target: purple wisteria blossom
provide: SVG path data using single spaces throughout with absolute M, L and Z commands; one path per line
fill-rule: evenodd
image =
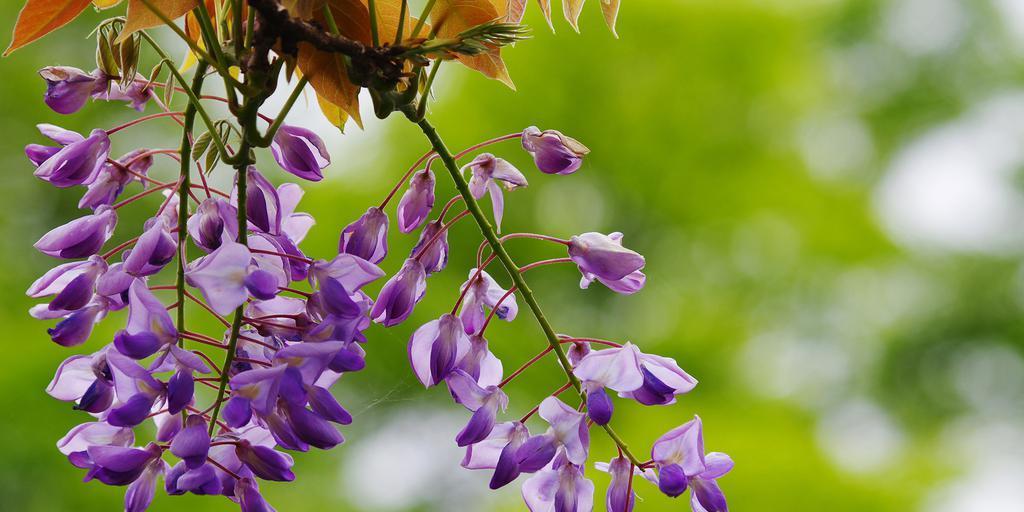
M 481 199 L 485 193 L 489 193 L 491 199 L 494 219 L 497 230 L 500 231 L 504 210 L 504 200 L 502 188 L 509 191 L 529 185 L 526 178 L 522 173 L 508 162 L 489 153 L 484 153 L 477 157 L 467 165 L 471 172 L 469 183 L 470 192 L 475 199 Z
M 91 74 L 76 68 L 64 66 L 51 66 L 40 69 L 39 74 L 47 83 L 47 88 L 44 98 L 46 105 L 56 112 L 62 114 L 73 114 L 82 108 L 93 93 L 105 86 L 105 81 Z
M 330 162 L 330 157 L 323 141 L 315 132 L 298 126 L 282 124 L 274 137 L 271 148 L 274 159 L 282 169 L 298 177 L 311 181 L 319 181 L 323 179 L 322 171 Z
M 507 295 L 507 290 L 503 289 L 487 272 L 474 268 L 469 271 L 469 279 L 460 287 L 465 295 L 461 315 L 462 321 L 467 334 L 478 333 L 483 326 L 487 316 L 487 311 L 496 308 L 495 316 L 506 321 L 513 321 L 518 313 L 518 307 L 514 296 Z
M 317 221 L 297 209 L 305 191 L 296 183 L 274 184 L 256 168 L 253 150 L 268 145 L 277 164 L 296 178 L 317 182 L 332 159 L 320 135 L 304 127 L 277 123 L 262 112 L 252 112 L 278 129 L 270 140 L 240 118 L 216 121 L 223 164 L 198 175 L 186 153 L 191 116 L 169 110 L 154 91 L 168 87 L 141 75 L 125 80 L 113 75 L 134 73 L 135 63 L 109 64 L 91 74 L 72 67 L 47 67 L 39 72 L 46 82 L 45 103 L 56 112 L 69 115 L 93 100 L 124 101 L 139 112 L 152 102 L 163 111 L 86 135 L 43 123 L 37 127 L 52 143 L 25 146 L 36 177 L 59 188 L 84 187 L 78 217 L 45 233 L 34 246 L 43 254 L 63 260 L 29 285 L 26 294 L 39 301 L 28 313 L 38 319 L 56 322 L 47 331 L 53 342 L 69 348 L 87 343 L 96 325 L 112 316 L 126 319 L 113 335 L 59 365 L 45 392 L 88 416 L 57 442 L 58 451 L 89 480 L 125 487 L 124 510 L 142 512 L 152 505 L 158 488 L 170 495 L 212 495 L 231 500 L 244 512 L 274 511 L 260 491 L 261 482 L 296 480 L 294 452 L 331 449 L 345 442 L 344 428 L 354 419 L 332 391 L 339 382 L 352 380 L 375 357 L 372 322 L 389 329 L 408 320 L 426 293 L 427 280 L 464 255 L 449 244 L 448 229 L 472 212 L 491 247 L 481 244 L 467 280 L 451 292 L 456 306 L 413 330 L 406 349 L 413 374 L 427 389 L 444 383 L 453 402 L 468 410 L 464 427 L 452 434 L 454 444 L 465 449 L 462 467 L 490 472 L 489 488 L 500 489 L 522 477 L 521 495 L 531 512 L 590 512 L 596 487 L 586 476 L 592 430 L 609 432 L 619 454 L 597 468 L 612 474 L 605 505 L 614 512 L 631 512 L 635 505 L 632 481 L 640 474 L 673 498 L 690 490 L 694 512 L 727 511 L 726 500 L 716 480 L 733 468 L 725 454 L 705 453 L 699 417 L 665 434 L 654 443 L 650 461 L 641 462 L 612 431 L 613 394 L 646 405 L 670 405 L 698 383 L 671 358 L 645 353 L 631 343 L 556 334 L 522 277 L 525 270 L 571 260 L 582 272 L 581 289 L 595 280 L 624 295 L 643 288 L 645 257 L 622 246 L 622 234 L 583 233 L 568 240 L 529 232 L 499 236 L 506 192 L 528 186 L 527 177 L 503 158 L 478 150 L 518 138 L 542 175 L 569 175 L 578 171 L 589 148 L 556 130 L 529 129 L 482 142 L 452 156 L 438 144 L 417 163 L 394 213 L 400 233 L 419 231 L 415 245 L 398 270 L 388 277 L 380 265 L 388 256 L 388 203 L 403 183 L 395 185 L 385 200 L 342 229 L 336 252 L 310 258 L 300 246 Z M 110 160 L 111 147 L 123 129 L 160 117 L 185 125 L 182 150 L 130 148 L 118 160 Z M 525 416 L 500 421 L 513 405 L 508 385 L 538 362 L 557 355 L 564 385 L 525 406 Z M 498 354 L 505 348 L 499 338 L 484 338 L 491 317 L 513 322 L 522 303 L 543 326 L 544 339 L 520 339 L 513 353 L 526 362 L 507 375 Z M 502 245 L 510 237 L 566 244 L 569 257 L 513 265 Z M 431 222 L 437 184 L 429 163 L 440 156 L 460 191 Z M 489 194 L 496 230 L 480 219 L 477 200 Z M 172 175 L 164 176 L 155 155 L 179 159 Z M 513 282 L 505 289 L 487 271 L 502 266 Z M 120 215 L 134 224 L 111 244 Z M 235 168 L 236 176 L 206 176 L 227 168 Z M 152 201 L 153 209 L 122 214 Z M 249 70 L 237 80 L 252 86 Z M 375 298 L 372 285 L 387 276 Z M 196 90 L 201 102 L 212 98 Z
M 63 188 L 92 183 L 109 154 L 110 140 L 104 130 L 93 130 L 88 137 L 50 125 L 39 125 L 40 132 L 62 145 L 58 147 L 32 145 L 26 146 L 26 153 L 37 166 L 33 174 L 37 177 L 59 188 Z
M 622 233 L 616 232 L 606 235 L 594 232 L 589 232 L 570 238 L 568 249 L 570 257 L 578 266 L 583 276 L 579 286 L 585 289 L 595 279 L 614 291 L 624 294 L 631 294 L 640 290 L 646 282 L 646 276 L 640 271 L 645 265 L 645 258 L 634 251 L 624 248 L 621 243 L 623 237 Z
M 396 214 L 399 230 L 403 233 L 410 233 L 421 225 L 429 216 L 434 204 L 435 198 L 434 192 L 435 186 L 435 177 L 431 169 L 423 169 L 413 174 L 409 183 L 409 187 L 403 195 L 398 205 Z
M 372 206 L 359 219 L 345 227 L 341 234 L 338 248 L 339 252 L 358 256 L 372 263 L 379 263 L 386 257 L 388 249 L 387 242 L 388 216 L 378 208 Z
M 578 141 L 555 130 L 540 130 L 535 126 L 530 126 L 522 132 L 522 144 L 524 149 L 532 155 L 538 169 L 547 174 L 558 174 L 563 175 L 575 173 L 582 164 L 583 157 L 591 151 Z

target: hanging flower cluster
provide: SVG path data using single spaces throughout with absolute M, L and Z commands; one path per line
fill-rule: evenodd
M 456 444 L 467 449 L 462 464 L 467 469 L 492 471 L 490 487 L 497 490 L 526 474 L 521 493 L 530 511 L 584 512 L 592 510 L 595 486 L 585 475 L 593 426 L 609 430 L 620 451 L 610 462 L 594 465 L 613 476 L 605 501 L 609 512 L 630 512 L 634 505 L 633 475 L 643 476 L 668 496 L 677 497 L 689 489 L 694 512 L 727 511 L 726 499 L 715 481 L 731 469 L 733 461 L 723 453 L 704 453 L 701 421 L 698 417 L 670 431 L 654 443 L 649 461 L 638 461 L 610 429 L 614 406 L 611 394 L 649 406 L 675 404 L 677 396 L 691 391 L 698 383 L 672 359 L 644 353 L 634 344 L 564 335 L 506 377 L 501 360 L 490 350 L 485 331 L 494 318 L 512 322 L 520 314 L 515 292 L 530 293 L 515 287 L 504 288 L 485 270 L 498 255 L 483 257 L 486 241 L 478 249 L 477 267 L 470 270 L 452 310 L 420 326 L 409 339 L 408 351 L 411 368 L 424 387 L 445 384 L 453 400 L 471 412 L 467 425 L 454 436 Z M 398 229 L 407 234 L 421 227 L 419 241 L 399 272 L 386 283 L 371 313 L 372 320 L 388 327 L 405 321 L 424 294 L 428 276 L 445 268 L 450 249 L 445 233 L 450 226 L 471 213 L 469 208 L 445 222 L 448 212 L 463 196 L 452 197 L 434 221 L 428 222 L 434 202 L 434 175 L 430 165 L 438 156 L 429 152 L 405 175 L 411 179 L 398 207 Z M 575 264 L 582 275 L 580 289 L 596 281 L 615 292 L 627 295 L 640 291 L 645 283 L 645 257 L 622 245 L 623 234 L 588 232 L 565 239 L 533 233 L 509 233 L 498 239 L 530 238 L 565 246 L 566 256 L 519 266 L 517 274 L 551 264 Z M 540 171 L 554 176 L 576 173 L 589 149 L 561 132 L 530 127 L 522 132 L 485 141 L 453 156 L 460 159 L 475 150 L 506 140 L 519 139 Z M 506 160 L 484 152 L 462 167 L 470 196 L 478 200 L 489 194 L 494 224 L 499 227 L 505 208 L 504 193 L 529 185 L 525 174 Z M 511 402 L 504 387 L 551 352 L 561 355 L 568 381 L 518 420 L 498 421 Z M 373 208 L 360 220 L 362 240 L 376 240 L 373 253 L 384 255 L 387 221 L 380 208 Z M 574 387 L 579 394 L 578 408 L 569 405 L 558 396 Z M 532 432 L 526 423 L 536 414 L 547 426 Z M 426 167 L 416 170 L 425 158 Z
M 247 512 L 274 511 L 261 494 L 260 481 L 294 481 L 292 452 L 332 448 L 345 442 L 339 428 L 354 420 L 330 391 L 343 375 L 366 367 L 366 331 L 373 322 L 387 328 L 405 323 L 426 293 L 428 277 L 446 269 L 451 251 L 447 232 L 456 222 L 471 216 L 484 239 L 451 310 L 416 328 L 407 345 L 412 372 L 426 388 L 443 385 L 470 416 L 453 441 L 465 450 L 462 467 L 490 472 L 492 490 L 522 478 L 522 497 L 531 512 L 590 512 L 596 488 L 588 477 L 591 435 L 603 430 L 618 448 L 615 457 L 592 466 L 611 475 L 605 506 L 612 512 L 630 512 L 635 504 L 634 477 L 642 476 L 671 498 L 688 492 L 694 512 L 728 511 L 717 480 L 733 467 L 728 455 L 704 452 L 701 420 L 696 417 L 655 440 L 648 458 L 635 456 L 612 428 L 617 397 L 649 406 L 671 405 L 698 383 L 672 359 L 645 353 L 632 343 L 555 333 L 525 280 L 525 272 L 552 264 L 576 265 L 582 290 L 596 283 L 625 296 L 644 288 L 646 258 L 623 245 L 623 234 L 588 232 L 566 238 L 532 233 L 500 234 L 507 195 L 528 186 L 528 175 L 504 158 L 482 151 L 504 141 L 518 141 L 542 175 L 565 176 L 579 172 L 589 148 L 558 131 L 532 128 L 481 142 L 453 155 L 424 116 L 433 78 L 442 60 L 501 63 L 499 49 L 523 38 L 521 11 L 500 13 L 490 0 L 434 8 L 428 1 L 419 20 L 407 16 L 407 1 L 394 2 L 398 17 L 378 15 L 373 2 L 346 7 L 367 15 L 366 37 L 354 35 L 351 18 L 338 25 L 332 3 L 255 0 L 216 4 L 224 22 L 215 24 L 205 2 L 142 1 L 160 15 L 189 46 L 198 63 L 190 86 L 154 40 L 125 19 L 111 18 L 98 27 L 97 71 L 89 73 L 72 67 L 48 67 L 39 72 L 46 83 L 45 103 L 58 114 L 73 114 L 92 100 L 123 101 L 141 113 L 151 105 L 161 110 L 109 129 L 82 134 L 44 123 L 38 129 L 50 142 L 25 147 L 36 177 L 60 189 L 85 188 L 78 205 L 83 215 L 42 235 L 34 248 L 61 262 L 30 285 L 27 295 L 45 302 L 30 309 L 34 318 L 56 322 L 47 332 L 55 343 L 67 347 L 83 346 L 110 312 L 125 310 L 126 322 L 98 351 L 70 356 L 58 368 L 46 391 L 87 417 L 58 442 L 58 448 L 89 480 L 126 487 L 124 509 L 133 512 L 148 509 L 159 486 L 168 494 L 223 495 Z M 338 124 L 358 112 L 358 90 L 367 88 L 379 118 L 398 112 L 420 127 L 432 145 L 380 203 L 340 230 L 337 252 L 322 259 L 307 256 L 300 247 L 315 220 L 297 209 L 304 192 L 297 183 L 272 184 L 256 167 L 254 148 L 269 148 L 276 163 L 290 175 L 313 183 L 322 180 L 331 155 L 315 131 L 281 122 L 307 84 L 325 84 L 353 93 L 318 98 L 322 109 Z M 540 323 L 547 346 L 508 375 L 484 336 L 494 318 L 512 323 L 526 312 Z M 506 416 L 511 402 L 505 387 L 547 356 L 557 357 L 566 381 L 518 419 Z M 132 148 L 120 158 L 110 157 L 118 132 L 154 119 L 172 119 L 184 128 L 178 149 Z M 407 182 L 394 213 L 400 233 L 418 233 L 417 243 L 373 299 L 366 287 L 386 276 L 378 265 L 389 255 L 387 206 Z M 565 256 L 518 266 L 503 246 L 509 239 L 532 239 L 560 246 Z M 281 76 L 297 67 L 303 74 L 276 119 L 259 112 Z M 435 213 L 437 177 L 431 165 L 439 161 L 459 191 Z M 142 226 L 117 231 L 119 213 L 160 198 Z M 139 44 L 144 38 L 162 59 L 148 78 L 137 73 Z M 231 190 L 218 190 L 206 181 L 219 161 L 234 171 Z M 186 308 L 211 317 L 220 326 L 206 333 L 186 324 Z M 225 98 L 201 94 L 210 67 L 224 80 Z M 178 177 L 168 180 L 154 177 L 157 157 L 178 161 Z M 345 70 L 334 82 L 315 72 L 325 57 Z M 227 105 L 231 118 L 214 121 L 203 105 L 211 100 Z M 41 3 L 26 6 L 18 25 L 38 19 Z M 167 107 L 175 91 L 189 96 L 181 113 Z M 16 30 L 16 49 L 41 32 Z M 613 27 L 618 1 L 601 6 Z M 176 83 L 155 81 L 166 66 Z M 380 44 L 379 32 L 386 28 L 396 42 Z M 193 138 L 197 114 L 208 131 Z M 566 16 L 574 26 L 579 9 L 566 5 Z M 434 26 L 420 38 L 428 14 Z M 184 31 L 172 21 L 185 15 Z M 444 26 L 450 18 L 467 26 Z M 490 216 L 479 206 L 489 201 Z
M 363 332 L 370 324 L 368 313 L 373 302 L 361 288 L 385 275 L 375 264 L 383 258 L 360 252 L 362 245 L 353 241 L 329 261 L 308 259 L 299 247 L 315 219 L 295 210 L 304 192 L 296 183 L 274 186 L 252 165 L 244 169 L 244 186 L 224 192 L 205 184 L 182 187 L 182 181 L 161 182 L 149 175 L 157 154 L 181 160 L 176 150 L 135 149 L 119 159 L 110 159 L 111 140 L 119 130 L 148 118 L 179 116 L 167 111 L 108 130 L 94 130 L 87 136 L 50 125 L 40 125 L 40 131 L 57 145 L 30 144 L 25 150 L 39 178 L 61 188 L 85 187 L 79 207 L 92 211 L 44 234 L 34 246 L 45 255 L 66 260 L 33 282 L 27 295 L 49 301 L 30 310 L 35 318 L 58 321 L 48 332 L 54 342 L 67 347 L 85 344 L 96 324 L 112 311 L 127 309 L 127 322 L 106 346 L 91 354 L 71 356 L 60 365 L 46 392 L 93 417 L 72 429 L 57 445 L 70 462 L 85 471 L 85 479 L 126 487 L 125 508 L 132 511 L 147 509 L 161 477 L 167 494 L 222 494 L 238 502 L 245 511 L 270 510 L 259 493 L 258 480 L 293 481 L 292 458 L 285 450 L 331 449 L 345 440 L 334 425 L 348 425 L 353 419 L 328 391 L 343 374 L 364 368 Z M 312 131 L 284 124 L 274 139 L 274 158 L 285 171 L 316 181 L 330 161 L 322 141 Z M 70 68 L 47 68 L 41 73 L 47 81 L 46 103 L 60 114 L 79 110 L 88 96 L 113 100 L 101 78 Z M 134 237 L 102 252 L 114 235 L 120 210 L 162 190 L 166 196 Z M 198 305 L 223 324 L 223 332 L 205 334 L 185 329 L 184 315 L 171 316 L 190 302 Z M 176 285 L 159 284 L 165 270 L 180 270 L 185 281 Z M 220 348 L 228 354 L 222 367 L 198 347 Z M 212 389 L 212 403 L 201 403 L 197 385 Z M 140 427 L 152 422 L 156 435 L 143 440 Z M 121 196 L 132 184 L 142 189 L 128 199 Z M 177 303 L 157 297 L 178 291 Z M 142 109 L 151 94 L 132 100 Z M 190 244 L 201 253 L 187 261 Z M 304 281 L 309 292 L 290 287 Z M 238 310 L 234 324 L 224 317 Z

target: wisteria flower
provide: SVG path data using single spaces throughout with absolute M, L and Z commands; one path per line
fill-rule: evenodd
M 218 249 L 191 264 L 186 274 L 187 281 L 200 289 L 212 309 L 222 315 L 228 314 L 246 301 L 250 288 L 259 294 L 263 285 L 260 278 L 250 279 L 249 267 L 252 256 L 248 248 L 241 244 L 232 242 L 222 244 Z M 272 283 L 275 292 L 277 282 L 275 278 Z
M 460 319 L 450 314 L 445 314 L 438 319 L 428 322 L 415 331 L 409 340 L 408 351 L 409 359 L 414 372 L 424 386 L 429 387 L 441 383 L 455 369 L 460 357 L 465 354 L 469 346 L 469 341 L 465 333 Z
M 94 213 L 74 220 L 50 231 L 41 237 L 34 245 L 37 250 L 49 256 L 67 259 L 83 258 L 96 254 L 107 240 L 112 236 L 117 220 L 116 212 L 109 207 L 101 206 Z
M 35 298 L 54 296 L 46 307 L 50 311 L 73 311 L 83 308 L 92 300 L 97 279 L 107 271 L 108 267 L 104 259 L 94 255 L 83 261 L 77 261 L 61 264 L 47 272 L 33 283 L 25 293 L 29 296 Z
M 587 413 L 592 420 L 599 425 L 605 425 L 610 421 L 613 411 L 613 404 L 605 391 L 605 387 L 620 392 L 629 392 L 641 387 L 644 381 L 644 376 L 640 367 L 639 352 L 632 344 L 628 343 L 620 348 L 612 348 L 591 352 L 574 367 L 573 372 L 583 383 L 587 396 Z
M 563 448 L 568 459 L 573 464 L 580 465 L 584 464 L 588 456 L 589 444 L 589 430 L 586 423 L 586 415 L 573 409 L 556 397 L 550 396 L 542 401 L 539 407 L 538 414 L 549 423 L 550 427 L 546 435 L 551 438 L 551 442 Z
M 429 216 L 434 204 L 435 198 L 434 192 L 435 184 L 435 177 L 431 169 L 423 169 L 413 174 L 409 183 L 409 187 L 403 195 L 397 208 L 397 219 L 399 230 L 403 233 L 410 233 L 422 224 Z
M 143 280 L 135 280 L 129 288 L 129 314 L 126 328 L 115 335 L 114 345 L 121 354 L 136 359 L 143 359 L 153 354 L 163 346 L 177 342 L 178 336 L 177 329 L 163 305 L 149 290 Z
M 619 456 L 614 458 L 608 463 L 598 463 L 594 466 L 599 470 L 607 472 L 611 475 L 611 481 L 607 490 L 606 499 L 606 507 L 609 512 L 631 512 L 635 504 L 635 494 L 632 490 L 632 478 L 638 471 L 626 457 Z
M 472 376 L 461 370 L 457 369 L 447 375 L 445 380 L 456 402 L 461 404 L 473 413 L 472 417 L 456 438 L 457 444 L 462 447 L 482 441 L 489 435 L 495 424 L 498 411 L 504 412 L 508 404 L 508 398 L 502 390 L 496 386 L 481 387 Z
M 384 285 L 370 313 L 371 318 L 376 322 L 386 327 L 394 326 L 404 321 L 412 312 L 415 306 L 424 296 L 426 289 L 426 273 L 422 263 L 414 259 L 407 259 L 400 270 Z
M 593 506 L 594 483 L 584 477 L 582 467 L 569 462 L 565 456 L 560 454 L 555 459 L 550 469 L 546 469 L 538 473 L 523 484 L 522 494 L 527 506 L 531 512 L 590 512 Z
M 330 159 L 326 146 L 320 137 L 310 130 L 298 126 L 282 124 L 273 138 L 271 148 L 274 159 L 284 170 L 298 177 L 311 181 L 320 181 L 323 177 L 321 170 L 329 165 Z
M 657 469 L 657 476 L 653 479 L 663 493 L 673 497 L 680 496 L 688 487 L 692 488 L 691 504 L 694 512 L 724 512 L 728 510 L 725 498 L 716 480 L 730 471 L 734 463 L 728 455 L 716 452 L 705 454 L 704 449 L 701 420 L 698 416 L 694 419 L 664 434 L 653 445 L 651 455 Z
M 473 172 L 468 184 L 473 198 L 480 199 L 486 192 L 490 194 L 496 228 L 499 232 L 504 210 L 504 200 L 502 190 L 502 186 L 508 191 L 527 186 L 528 182 L 523 174 L 508 162 L 489 153 L 483 153 L 466 165 Z
M 379 263 L 384 259 L 388 252 L 387 239 L 388 216 L 377 207 L 371 207 L 358 219 L 344 228 L 341 234 L 338 249 L 339 253 L 345 253 L 358 256 L 374 264 Z
M 137 176 L 145 176 L 153 163 L 153 156 L 146 154 L 146 149 L 137 149 L 124 155 L 113 163 L 109 162 L 103 163 L 92 182 L 87 185 L 88 189 L 79 202 L 79 207 L 95 209 L 101 205 L 112 205 L 128 184 L 137 179 L 142 180 Z
M 522 132 L 522 144 L 524 149 L 532 155 L 539 170 L 547 174 L 556 174 L 565 175 L 574 173 L 580 168 L 584 156 L 590 152 L 588 148 L 576 140 L 563 134 L 556 130 L 540 130 L 535 126 L 530 126 Z
M 89 98 L 97 89 L 105 86 L 106 81 L 98 78 L 94 75 L 73 67 L 63 66 L 49 66 L 40 70 L 39 75 L 47 82 L 47 88 L 44 98 L 44 103 L 57 113 L 64 114 L 73 114 L 83 107 Z
M 637 347 L 630 345 L 637 354 L 643 376 L 643 385 L 631 391 L 620 392 L 619 396 L 626 398 L 631 398 L 645 405 L 666 405 L 674 403 L 677 395 L 689 392 L 697 385 L 697 380 L 680 368 L 674 359 L 664 357 L 651 354 L 640 353 Z
M 195 213 L 188 218 L 187 225 L 188 233 L 196 245 L 208 252 L 212 252 L 225 243 L 234 242 L 238 236 L 238 224 L 237 209 L 227 201 L 221 198 L 213 197 L 204 200 L 196 209 Z
M 516 300 L 513 294 L 506 295 L 508 291 L 504 289 L 485 271 L 474 268 L 469 271 L 469 277 L 461 287 L 465 294 L 463 305 L 460 315 L 467 334 L 477 333 L 482 328 L 487 316 L 487 310 L 497 308 L 495 315 L 499 318 L 508 321 L 514 320 L 518 312 Z
M 446 266 L 448 261 L 449 247 L 447 236 L 447 230 L 442 230 L 444 224 L 439 219 L 425 225 L 421 231 L 418 241 L 410 252 L 410 258 L 419 255 L 418 259 L 423 265 L 428 275 L 442 271 Z M 428 242 L 432 245 L 427 246 Z
M 65 188 L 90 183 L 105 162 L 109 153 L 110 141 L 105 131 L 96 129 L 92 131 L 89 136 L 76 140 L 69 134 L 58 135 L 63 139 L 64 146 L 40 163 L 34 172 L 35 176 L 60 188 Z M 40 125 L 40 131 L 44 130 L 44 126 Z M 49 135 L 55 132 L 47 133 L 45 130 L 44 134 Z
M 647 277 L 640 271 L 645 265 L 645 258 L 634 251 L 624 248 L 621 243 L 623 233 L 616 232 L 606 235 L 594 232 L 590 232 L 571 237 L 568 248 L 569 256 L 578 266 L 583 276 L 579 286 L 585 289 L 595 279 L 614 291 L 624 294 L 631 294 L 641 290 Z

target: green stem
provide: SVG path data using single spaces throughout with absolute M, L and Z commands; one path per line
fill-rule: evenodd
M 187 227 L 189 199 L 187 195 L 191 186 L 190 172 L 192 147 L 191 137 L 196 115 L 196 108 L 190 103 L 184 111 L 183 124 L 183 133 L 179 152 L 180 156 L 180 182 L 178 192 L 178 242 L 176 290 L 177 306 L 176 328 L 179 333 L 185 331 L 185 271 L 187 260 Z M 200 94 L 206 71 L 207 65 L 201 61 L 196 67 L 190 88 L 195 95 Z
M 397 29 L 394 44 L 399 45 L 403 38 L 404 27 L 408 5 L 408 0 L 402 0 L 399 16 Z
M 240 85 L 230 77 L 230 73 L 221 65 L 220 61 L 213 58 L 194 43 L 174 21 L 169 18 L 152 3 L 151 0 L 139 0 L 166 25 L 172 29 L 189 47 L 192 52 L 196 55 L 197 59 L 205 61 L 212 66 L 223 76 L 225 76 L 232 81 L 235 86 Z M 143 30 L 139 32 L 149 40 L 151 44 L 155 46 L 155 42 L 148 38 Z M 171 64 L 173 70 L 173 61 L 167 59 Z M 162 55 L 165 59 L 167 56 Z M 159 53 L 164 53 L 160 50 Z M 183 87 L 188 87 L 184 84 Z
M 299 80 L 295 87 L 283 106 L 281 110 L 268 129 L 265 135 L 259 141 L 261 146 L 269 146 L 277 132 L 299 96 L 304 89 L 308 82 L 308 76 L 303 75 Z
M 536 298 L 516 264 L 504 248 L 495 230 L 476 200 L 471 194 L 468 184 L 462 175 L 453 156 L 433 126 L 424 118 L 416 122 L 430 142 L 433 148 L 451 176 L 469 211 L 478 225 L 482 234 L 524 299 L 545 335 L 551 349 L 556 355 L 570 383 L 584 401 L 585 397 L 580 380 L 572 373 L 572 367 L 556 333 L 547 319 Z M 608 424 L 602 427 L 627 458 L 636 465 L 640 465 L 640 461 L 630 452 L 626 444 Z M 406 112 L 407 115 L 414 115 L 414 112 Z
M 243 129 L 240 146 L 236 155 L 237 161 L 233 164 L 237 174 L 237 220 L 239 228 L 237 242 L 247 246 L 247 228 L 248 224 L 246 203 L 247 187 L 247 168 L 252 162 L 250 157 L 251 151 L 251 139 L 258 137 L 258 133 L 254 133 L 255 127 L 255 121 L 261 101 L 257 100 L 248 100 L 238 114 L 238 120 Z M 230 375 L 231 364 L 234 359 L 243 318 L 245 305 L 244 303 L 235 310 L 228 341 L 217 395 L 214 404 L 214 408 L 211 414 L 210 431 L 211 437 L 215 431 L 217 421 L 224 399 Z
M 194 107 L 196 111 L 202 119 L 211 135 L 213 141 L 221 152 L 226 157 L 229 153 L 224 143 L 217 134 L 217 131 L 212 119 L 203 107 L 200 99 L 191 89 L 188 83 L 177 69 L 173 62 L 164 51 L 149 34 L 144 31 L 139 31 L 141 35 L 147 42 L 154 49 L 167 65 L 170 72 L 179 83 L 190 100 L 190 105 Z
M 375 4 L 375 0 L 368 0 L 368 5 L 370 24 L 371 37 L 372 45 L 375 47 L 379 46 L 378 24 Z
M 428 0 L 410 36 L 410 40 L 416 38 L 423 27 L 434 5 L 436 0 Z

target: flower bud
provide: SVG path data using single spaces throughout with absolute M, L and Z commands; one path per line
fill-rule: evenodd
M 421 225 L 429 216 L 435 200 L 434 190 L 435 186 L 435 176 L 429 169 L 424 169 L 415 173 L 411 178 L 408 190 L 403 195 L 397 208 L 397 219 L 399 230 L 403 233 L 409 233 Z
M 323 177 L 321 172 L 330 162 L 330 156 L 322 139 L 310 130 L 296 126 L 288 125 L 281 125 L 274 137 L 271 146 L 272 153 L 275 160 L 284 170 L 298 177 L 311 181 L 320 181 Z
M 587 147 L 574 139 L 563 134 L 556 130 L 546 130 L 542 132 L 535 126 L 530 126 L 523 131 L 522 138 L 523 148 L 532 155 L 539 170 L 547 174 L 558 174 L 563 175 L 575 173 L 581 166 L 583 157 L 590 151 Z
M 105 81 L 74 67 L 58 66 L 52 66 L 40 69 L 39 74 L 47 83 L 47 88 L 44 98 L 44 103 L 57 113 L 68 115 L 74 113 L 81 109 L 92 94 L 102 87 Z

